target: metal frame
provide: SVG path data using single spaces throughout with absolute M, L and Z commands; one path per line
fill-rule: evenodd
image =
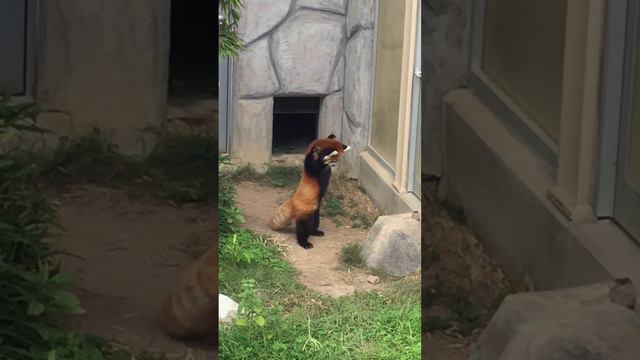
M 628 2 L 624 0 L 609 1 L 607 7 L 607 13 L 602 84 L 602 95 L 601 112 L 599 154 L 596 195 L 595 204 L 596 216 L 602 218 L 613 217 L 616 182 L 616 169 L 618 157 L 619 136 L 625 55 L 625 49 L 627 30 L 627 10 Z
M 616 173 L 614 205 L 613 209 L 614 219 L 632 235 L 630 236 L 640 243 L 640 223 L 638 215 L 640 211 L 640 192 L 627 182 L 624 171 L 627 167 L 628 159 L 627 155 L 630 133 L 628 129 L 632 114 L 632 102 L 635 71 L 640 71 L 640 69 L 635 69 L 638 46 L 637 47 L 638 31 L 640 27 L 640 3 L 631 0 L 628 5 L 625 49 L 621 103 L 621 114 L 620 118 L 618 155 L 617 164 Z
M 37 45 L 39 25 L 39 0 L 25 0 L 26 6 L 25 17 L 26 15 L 25 28 L 25 45 L 24 64 L 25 68 L 24 73 L 24 94 L 12 95 L 11 103 L 23 103 L 35 101 L 36 97 L 37 51 Z
M 409 141 L 409 150 L 407 186 L 408 192 L 414 195 L 419 199 L 421 198 L 421 189 L 415 189 L 414 178 L 416 169 L 415 163 L 417 150 L 420 145 L 421 125 L 421 92 L 422 88 L 421 83 L 421 27 L 417 25 L 417 30 L 415 56 L 412 96 L 411 123 L 411 135 Z M 418 22 L 421 18 L 421 2 L 418 2 Z
M 229 121 L 231 117 L 231 107 L 232 93 L 231 89 L 232 83 L 231 78 L 233 62 L 231 58 L 225 58 L 220 60 L 219 61 L 219 76 L 218 117 L 218 151 L 222 153 L 228 152 L 229 126 Z
M 512 101 L 510 96 L 500 89 L 482 70 L 482 62 L 486 6 L 486 0 L 475 0 L 473 3 L 470 65 L 470 87 L 475 90 L 476 95 L 491 109 L 512 129 L 541 156 L 554 171 L 558 165 L 557 146 L 554 142 L 516 103 Z

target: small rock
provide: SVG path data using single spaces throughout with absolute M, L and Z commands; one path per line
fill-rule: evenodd
M 367 277 L 367 282 L 368 282 L 372 284 L 376 284 L 380 281 L 379 277 L 372 275 L 371 275 Z
M 219 311 L 219 323 L 226 323 L 232 321 L 236 317 L 238 308 L 238 304 L 233 300 L 225 295 L 219 293 L 218 297 Z

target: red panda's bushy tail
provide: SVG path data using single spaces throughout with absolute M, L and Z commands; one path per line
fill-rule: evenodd
M 292 220 L 292 199 L 289 199 L 276 210 L 269 223 L 269 227 L 273 230 L 277 231 L 282 230 L 291 224 Z
M 159 327 L 168 335 L 175 338 L 182 338 L 203 335 L 210 331 L 217 331 L 217 316 L 216 312 L 217 306 L 217 247 L 212 247 L 195 262 L 185 273 L 176 289 L 166 297 L 157 319 Z

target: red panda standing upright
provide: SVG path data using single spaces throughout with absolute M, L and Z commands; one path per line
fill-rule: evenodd
M 319 223 L 319 208 L 328 186 L 331 174 L 331 168 L 335 166 L 345 151 L 349 150 L 350 146 L 345 145 L 335 139 L 335 135 L 331 134 L 328 138 L 318 139 L 309 144 L 305 151 L 304 167 L 301 179 L 294 195 L 277 209 L 269 224 L 270 228 L 274 230 L 281 230 L 285 228 L 295 219 L 296 235 L 299 245 L 306 249 L 314 247 L 308 240 L 308 236 L 324 236 L 323 232 L 318 229 Z

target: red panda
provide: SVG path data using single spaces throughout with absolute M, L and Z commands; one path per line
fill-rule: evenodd
M 197 337 L 211 332 L 215 339 L 217 339 L 217 301 L 218 285 L 217 270 L 218 260 L 217 247 L 213 246 L 205 253 L 186 271 L 177 287 L 165 299 L 157 319 L 157 323 L 161 330 L 170 336 L 178 339 L 192 337 Z
M 301 179 L 294 195 L 277 209 L 269 224 L 270 228 L 274 230 L 281 230 L 285 228 L 295 220 L 296 234 L 299 245 L 308 250 L 314 246 L 308 242 L 308 236 L 324 236 L 323 232 L 318 229 L 319 223 L 319 208 L 328 186 L 331 174 L 331 168 L 335 166 L 344 153 L 349 150 L 350 146 L 345 145 L 335 139 L 335 135 L 331 134 L 328 138 L 317 139 L 308 145 L 305 151 L 304 167 Z

